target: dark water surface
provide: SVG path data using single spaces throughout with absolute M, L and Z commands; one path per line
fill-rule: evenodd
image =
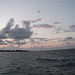
M 75 50 L 63 50 L 61 51 L 51 51 L 35 52 L 0 52 L 0 75 L 75 75 Z

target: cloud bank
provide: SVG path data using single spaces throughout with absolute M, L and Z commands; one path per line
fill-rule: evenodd
M 69 27 L 65 29 L 66 28 L 60 27 L 62 26 L 57 27 L 55 32 L 58 33 L 70 32 L 75 32 L 75 25 L 70 25 Z
M 22 21 L 23 23 L 23 27 L 21 29 L 18 24 L 14 26 L 16 27 L 13 28 L 14 24 L 14 19 L 12 19 L 14 18 L 10 19 L 8 23 L 7 22 L 6 27 L 3 28 L 0 32 L 0 39 L 7 39 L 7 38 L 11 39 L 15 39 L 19 40 L 26 39 L 30 38 L 33 33 L 31 30 L 30 26 L 30 22 L 28 21 Z
M 53 28 L 54 26 L 53 25 L 45 24 L 40 24 L 38 25 L 34 25 L 33 28 Z
M 75 41 L 75 39 L 72 37 L 68 37 L 63 40 L 64 41 Z

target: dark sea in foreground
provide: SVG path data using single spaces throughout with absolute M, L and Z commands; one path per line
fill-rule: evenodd
M 55 51 L 39 51 L 33 52 L 35 51 L 23 52 L 0 52 L 0 75 L 75 75 L 75 50 L 57 50 Z

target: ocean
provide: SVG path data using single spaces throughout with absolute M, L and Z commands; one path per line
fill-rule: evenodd
M 0 75 L 75 75 L 75 50 L 54 50 L 52 51 L 37 51 L 21 52 L 0 52 Z

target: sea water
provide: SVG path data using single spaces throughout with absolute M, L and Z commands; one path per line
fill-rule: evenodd
M 55 50 L 57 51 L 38 51 L 22 52 L 0 52 L 0 75 L 75 75 L 75 50 L 57 50 L 59 51 Z

